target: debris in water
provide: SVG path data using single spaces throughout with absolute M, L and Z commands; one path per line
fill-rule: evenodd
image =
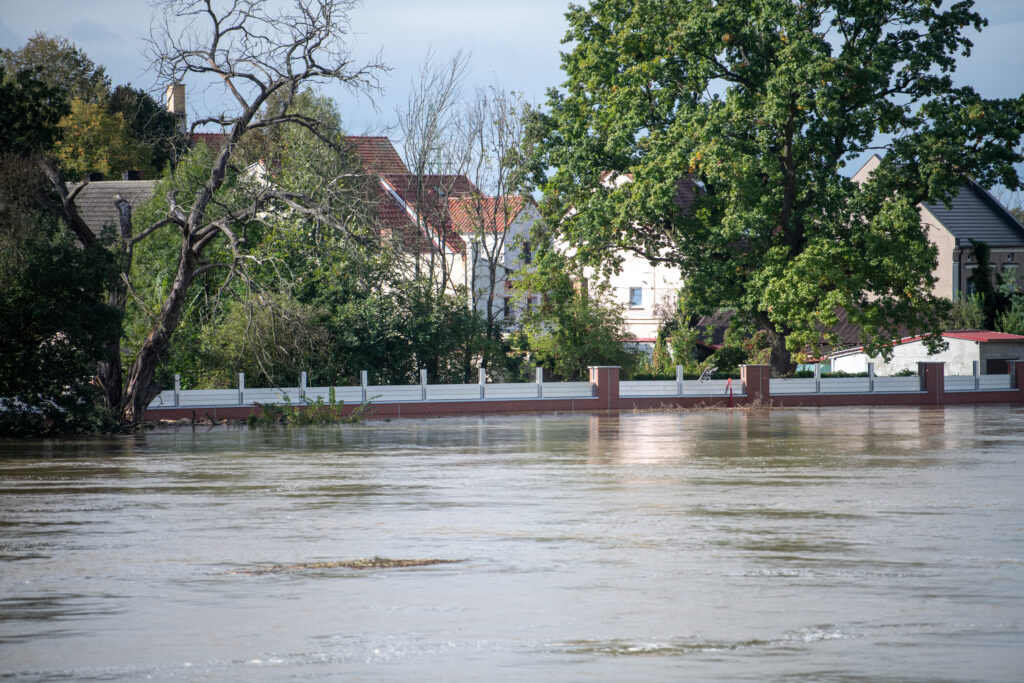
M 395 559 L 375 556 L 371 558 L 363 558 L 352 560 L 314 562 L 288 565 L 276 565 L 265 567 L 257 567 L 252 569 L 228 571 L 228 575 L 258 575 L 297 571 L 341 568 L 354 569 L 381 569 L 415 567 L 459 563 L 465 560 L 451 559 L 423 558 L 413 559 Z

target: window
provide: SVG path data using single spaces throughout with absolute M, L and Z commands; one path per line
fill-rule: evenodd
M 629 289 L 629 308 L 641 308 L 643 305 L 643 292 L 642 288 L 637 287 Z
M 503 300 L 503 306 L 502 313 L 505 318 L 511 318 L 511 301 L 509 297 L 505 297 Z
M 973 278 L 977 265 L 968 265 L 965 269 L 965 295 L 969 297 L 974 295 L 976 291 L 975 283 Z
M 525 241 L 522 246 L 521 253 L 521 258 L 523 263 L 527 265 L 531 264 L 532 260 L 531 246 L 529 241 Z

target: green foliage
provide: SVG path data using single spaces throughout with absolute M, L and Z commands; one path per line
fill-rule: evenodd
M 52 89 L 63 94 L 63 99 L 69 101 L 74 98 L 93 103 L 101 103 L 106 97 L 110 88 L 110 79 L 106 76 L 104 67 L 98 66 L 82 51 L 64 37 L 49 37 L 42 33 L 36 33 L 18 50 L 0 49 L 0 63 L 9 73 L 25 69 L 34 71 L 39 79 Z
M 947 200 L 967 173 L 988 187 L 997 181 L 1016 189 L 1023 100 L 983 100 L 969 88 L 954 88 L 949 73 L 970 44 L 963 31 L 985 25 L 967 1 L 941 7 L 930 0 L 896 0 L 881 12 L 873 3 L 761 1 L 749 2 L 596 0 L 570 8 L 562 90 L 552 91 L 540 126 L 545 129 L 545 166 L 557 169 L 544 186 L 546 211 L 585 262 L 614 267 L 616 255 L 629 251 L 671 260 L 684 274 L 694 312 L 709 313 L 720 307 L 735 308 L 737 316 L 768 331 L 776 373 L 792 368 L 791 356 L 813 355 L 835 340 L 820 332 L 831 327 L 841 306 L 862 330 L 868 352 L 888 354 L 898 325 L 936 335 L 945 305 L 931 295 L 936 254 L 921 225 L 916 205 L 926 199 Z M 849 180 L 846 169 L 881 141 L 886 141 L 886 157 L 864 185 Z M 693 180 L 693 199 L 678 192 L 683 179 Z
M 995 329 L 1002 332 L 1012 334 L 1024 335 L 1024 295 L 1017 295 L 1011 297 L 1009 306 L 1002 312 L 997 317 L 996 325 Z
M 48 85 L 32 69 L 23 69 L 7 73 L 0 65 L 0 149 L 8 153 L 25 156 L 48 150 L 60 137 L 58 123 L 70 110 L 70 106 L 61 91 Z
M 91 171 L 101 172 L 109 178 L 119 178 L 124 170 L 140 170 L 146 175 L 152 175 L 151 150 L 137 140 L 120 112 L 111 114 L 104 105 L 74 99 L 71 103 L 71 111 L 58 123 L 63 137 L 55 146 L 55 152 L 64 170 L 67 180 L 78 180 Z
M 112 253 L 102 248 L 81 249 L 51 221 L 36 217 L 34 233 L 18 245 L 20 258 L 0 262 L 0 336 L 0 433 L 14 435 L 59 434 L 108 428 L 111 423 L 98 407 L 91 381 L 97 362 L 105 357 L 104 341 L 117 331 L 120 320 L 119 312 L 102 303 L 102 293 L 115 272 Z
M 528 347 L 537 366 L 550 370 L 554 376 L 566 381 L 581 381 L 588 378 L 588 366 L 615 365 L 622 367 L 622 375 L 628 378 L 639 361 L 638 354 L 623 346 L 634 338 L 625 325 L 621 308 L 611 300 L 606 288 L 592 282 L 588 287 L 581 276 L 575 279 L 570 275 L 573 271 L 566 259 L 553 250 L 542 251 L 534 261 L 535 270 L 523 274 L 518 284 L 524 291 L 544 292 L 543 301 L 525 314 L 524 329 L 528 339 Z
M 168 164 L 175 163 L 185 152 L 188 138 L 178 130 L 175 116 L 145 91 L 134 88 L 129 84 L 115 87 L 106 102 L 107 111 L 115 117 L 119 113 L 127 124 L 133 139 L 146 150 L 152 168 L 158 172 L 166 168 Z M 141 167 L 135 170 L 145 170 Z
M 969 296 L 962 296 L 952 303 L 945 319 L 944 327 L 948 330 L 969 330 L 986 329 L 985 324 L 986 313 L 982 296 L 977 293 Z
M 972 246 L 976 261 L 976 267 L 968 280 L 973 284 L 978 301 L 983 314 L 980 329 L 990 330 L 995 329 L 996 319 L 1009 303 L 1006 297 L 996 289 L 993 283 L 990 259 L 991 250 L 985 242 L 972 240 Z

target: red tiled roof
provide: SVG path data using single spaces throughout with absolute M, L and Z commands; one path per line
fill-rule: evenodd
M 400 175 L 379 178 L 385 200 L 378 206 L 378 216 L 388 228 L 395 230 L 419 232 L 419 226 L 425 223 L 431 234 L 422 236 L 432 240 L 441 238 L 450 250 L 457 253 L 465 253 L 465 242 L 452 228 L 447 210 L 447 203 L 441 200 L 441 194 L 429 188 L 450 188 L 445 193 L 453 195 L 455 187 L 467 191 L 476 188 L 463 176 L 425 176 L 421 185 L 413 175 Z M 418 187 L 422 187 L 425 201 L 419 201 Z
M 367 173 L 382 175 L 408 175 L 409 171 L 388 138 L 381 136 L 346 136 L 346 142 L 354 153 L 359 156 Z
M 994 342 L 1013 341 L 1024 342 L 1024 335 L 1018 335 L 1000 332 L 990 331 L 980 331 L 972 330 L 970 331 L 952 331 L 944 332 L 942 336 L 957 339 L 986 343 L 987 342 Z
M 520 213 L 525 205 L 524 197 L 515 194 L 504 198 L 496 197 L 481 197 L 477 196 L 448 198 L 448 211 L 453 229 L 460 234 L 474 233 L 478 230 L 491 234 L 502 232 L 511 224 Z

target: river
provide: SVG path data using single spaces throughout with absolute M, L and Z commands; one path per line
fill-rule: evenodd
M 1021 681 L 1024 670 L 1024 407 L 978 406 L 527 416 L 367 422 L 356 426 L 168 429 L 125 438 L 0 442 L 0 676 L 28 680 L 428 680 Z M 455 560 L 426 566 L 357 569 L 350 561 L 369 558 Z

